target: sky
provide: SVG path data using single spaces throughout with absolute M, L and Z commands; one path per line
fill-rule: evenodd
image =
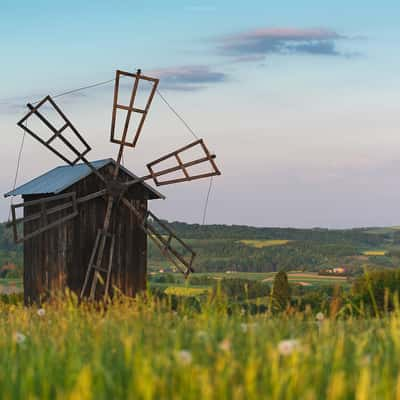
M 325 1 L 297 0 L 232 2 L 228 1 L 74 1 L 2 1 L 0 16 L 0 76 L 1 192 L 5 193 L 13 187 L 18 152 L 23 135 L 16 123 L 27 111 L 25 103 L 113 78 L 117 69 L 134 72 L 138 67 L 146 74 L 160 78 L 160 92 L 215 154 L 222 175 L 213 179 L 206 216 L 206 223 L 265 226 L 346 228 L 364 226 L 400 225 L 400 188 L 397 181 L 400 164 L 400 111 L 400 29 L 398 25 L 400 6 L 399 1 Z M 109 142 L 113 87 L 112 83 L 61 97 L 55 100 L 91 146 L 90 160 L 117 156 L 118 146 Z M 195 140 L 189 131 L 156 94 L 136 149 L 125 150 L 124 165 L 138 175 L 146 173 L 145 163 Z M 160 187 L 167 199 L 153 201 L 149 207 L 161 218 L 201 224 L 209 183 L 205 180 Z M 21 184 L 64 162 L 28 135 L 24 142 L 17 184 Z M 9 198 L 0 200 L 0 219 L 8 219 Z

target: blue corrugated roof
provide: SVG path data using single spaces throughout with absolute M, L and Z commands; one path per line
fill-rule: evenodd
M 4 197 L 23 195 L 46 194 L 58 194 L 74 184 L 92 173 L 92 171 L 84 162 L 73 166 L 67 165 L 57 167 L 5 194 Z M 110 158 L 91 162 L 92 165 L 98 170 L 110 163 L 116 164 L 114 160 Z M 164 198 L 164 196 L 147 184 L 144 184 L 148 189 L 154 193 L 157 197 Z M 122 170 L 134 179 L 138 177 L 125 168 L 121 166 Z

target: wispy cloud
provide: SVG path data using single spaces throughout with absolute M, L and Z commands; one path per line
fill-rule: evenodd
M 23 114 L 29 111 L 27 107 L 27 103 L 30 103 L 34 105 L 44 98 L 47 95 L 34 93 L 30 96 L 12 97 L 0 100 L 0 115 L 5 114 Z M 70 102 L 74 102 L 78 98 L 88 97 L 84 92 L 77 92 L 71 93 L 70 94 L 68 90 L 65 94 L 62 94 L 63 102 L 65 104 Z M 60 97 L 60 93 L 50 95 L 58 102 L 57 98 Z
M 209 66 L 197 65 L 192 66 L 183 66 L 168 68 L 157 69 L 149 72 L 150 75 L 158 77 L 161 81 L 160 84 L 162 88 L 170 90 L 189 91 L 197 90 L 205 88 L 213 84 L 221 83 L 227 81 L 228 77 L 225 73 L 213 70 Z
M 337 42 L 341 40 L 346 40 L 350 38 L 334 31 L 322 28 L 312 29 L 282 28 L 264 28 L 222 37 L 217 39 L 218 46 L 218 50 L 220 54 L 232 57 L 234 61 L 251 61 L 253 58 L 257 60 L 269 54 L 285 54 L 289 55 L 298 54 L 302 54 L 328 56 L 350 56 L 337 48 Z

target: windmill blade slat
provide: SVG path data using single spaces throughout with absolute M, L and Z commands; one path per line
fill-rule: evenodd
M 14 204 L 11 207 L 12 220 L 11 224 L 13 229 L 14 239 L 16 243 L 20 243 L 38 235 L 71 219 L 75 218 L 78 214 L 76 198 L 76 193 L 72 192 L 31 201 Z M 22 222 L 31 222 L 33 221 L 38 221 L 40 226 L 39 228 L 22 236 L 18 237 L 18 232 L 17 225 Z M 40 211 L 25 218 L 16 218 L 16 208 L 40 207 Z M 49 223 L 48 220 L 48 216 L 60 211 L 68 209 L 71 208 L 71 212 Z M 67 199 L 71 199 L 68 203 L 58 205 L 48 209 L 46 208 L 46 204 L 56 201 L 64 200 Z
M 163 255 L 167 257 L 177 268 L 181 272 L 186 276 L 191 272 L 193 272 L 193 264 L 196 254 L 196 253 L 165 224 L 157 217 L 152 212 L 148 211 L 144 215 L 138 210 L 124 197 L 122 200 L 123 204 L 130 209 L 132 213 L 136 216 L 140 223 L 140 227 L 145 231 L 148 236 L 156 245 L 161 251 Z M 185 255 L 180 253 L 179 250 L 172 247 L 172 240 L 176 241 L 185 249 L 189 256 L 185 258 Z M 156 224 L 164 230 L 168 235 L 168 240 L 160 234 L 159 230 L 152 225 L 149 220 L 150 216 Z
M 19 203 L 11 205 L 11 210 L 12 220 L 9 224 L 13 229 L 14 238 L 15 242 L 19 243 L 29 239 L 65 222 L 76 217 L 78 214 L 77 204 L 78 205 L 105 195 L 107 192 L 106 188 L 82 197 L 77 199 L 75 192 L 58 195 L 46 198 Z M 18 232 L 17 225 L 21 223 L 27 223 L 42 219 L 42 226 L 37 230 L 26 235 L 19 237 Z M 36 206 L 40 206 L 41 210 L 26 217 L 16 218 L 16 208 L 34 207 Z M 49 224 L 46 218 L 55 214 L 70 209 L 71 209 L 71 213 L 65 216 L 62 216 Z M 46 204 L 55 201 L 65 200 L 64 199 L 69 201 L 50 208 L 46 208 Z
M 210 153 L 203 140 L 199 139 L 162 157 L 147 164 L 147 167 L 154 181 L 157 186 L 165 185 L 196 180 L 221 174 L 214 160 L 216 155 Z M 188 150 L 192 150 L 193 148 L 201 152 L 205 156 L 188 162 L 183 162 L 182 157 L 182 153 Z M 209 172 L 191 174 L 188 168 L 205 163 L 209 164 L 210 168 Z M 156 171 L 155 167 L 170 159 L 175 160 L 178 164 L 176 166 Z M 179 171 L 183 172 L 184 177 L 180 178 L 167 179 L 162 181 L 157 178 Z
M 135 73 L 131 73 L 119 70 L 116 71 L 112 116 L 111 124 L 110 141 L 117 144 L 135 148 L 140 135 L 146 118 L 158 86 L 159 81 L 158 79 L 142 75 L 140 69 Z M 118 99 L 120 90 L 120 77 L 126 77 L 133 78 L 134 82 L 128 105 L 119 103 Z M 144 108 L 135 107 L 135 103 L 136 95 L 139 89 L 139 84 L 141 80 L 144 80 L 150 82 L 152 86 Z M 123 129 L 121 139 L 116 138 L 116 122 L 118 110 L 123 110 L 127 112 Z M 131 141 L 127 140 L 127 135 L 132 114 L 136 114 L 134 113 L 140 114 L 140 120 L 135 132 L 133 134 L 133 138 Z
M 84 156 L 92 149 L 89 145 L 59 107 L 50 96 L 47 96 L 35 106 L 28 104 L 29 112 L 16 124 L 19 126 L 64 161 L 71 165 L 75 165 L 80 160 L 84 160 Z M 38 133 L 27 127 L 27 121 L 32 116 L 36 116 L 44 125 L 48 129 L 53 133 L 49 139 L 45 140 Z M 58 129 L 38 110 L 46 104 L 46 103 L 51 105 L 52 109 L 55 110 L 56 114 L 63 120 L 64 124 Z M 64 154 L 63 154 L 58 150 L 52 144 L 57 137 L 76 156 L 72 159 Z M 83 148 L 81 151 L 74 146 L 70 141 L 66 139 L 63 133 L 69 127 Z

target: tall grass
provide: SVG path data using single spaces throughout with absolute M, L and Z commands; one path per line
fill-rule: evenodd
M 389 399 L 400 398 L 400 312 L 396 311 L 381 318 L 362 318 L 350 316 L 344 320 L 323 319 L 320 314 L 318 322 L 311 311 L 273 316 L 266 314 L 251 316 L 239 309 L 227 314 L 225 303 L 216 301 L 204 304 L 201 312 L 194 312 L 182 302 L 175 311 L 168 304 L 149 299 L 133 301 L 124 300 L 107 308 L 85 305 L 77 306 L 75 301 L 55 302 L 39 312 L 37 308 L 0 303 L 0 399 L 11 399 L 231 399 Z

